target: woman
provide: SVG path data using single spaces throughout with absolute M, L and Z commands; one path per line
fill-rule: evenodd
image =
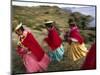
M 49 51 L 49 56 L 51 57 L 52 61 L 56 61 L 54 62 L 59 61 L 57 62 L 61 61 L 62 57 L 63 58 L 64 53 L 64 49 L 62 43 L 62 41 L 55 27 L 54 26 L 55 23 L 52 21 L 47 21 L 45 24 L 46 27 L 48 32 L 47 36 L 44 40 L 48 45 L 50 50 Z
M 41 72 L 47 69 L 48 66 L 50 62 L 50 58 L 48 56 L 43 50 L 35 39 L 31 32 L 28 31 L 23 28 L 22 24 L 21 24 L 17 26 L 15 30 L 15 31 L 19 38 L 19 41 L 17 49 L 18 54 L 21 56 L 25 66 L 28 73 L 33 72 Z
M 96 43 L 93 43 L 91 46 L 91 47 L 87 55 L 84 63 L 83 64 L 81 69 L 87 70 L 88 69 L 96 69 Z
M 69 48 L 69 52 L 71 56 L 70 55 L 71 59 L 73 59 L 75 61 L 85 56 L 86 56 L 87 52 L 88 52 L 86 47 L 85 46 L 83 37 L 80 35 L 78 27 L 77 28 L 76 24 L 72 23 L 71 25 L 70 23 L 70 29 L 68 33 L 68 38 Z

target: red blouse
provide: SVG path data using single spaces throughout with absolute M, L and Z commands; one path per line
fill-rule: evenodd
M 43 58 L 44 54 L 44 51 L 43 50 L 35 39 L 33 35 L 31 35 L 33 34 L 27 31 L 23 31 L 27 34 L 25 37 L 21 42 L 23 46 L 24 45 L 27 49 L 28 47 L 28 50 L 30 50 L 34 56 L 35 56 L 37 61 L 39 61 Z
M 69 39 L 73 38 L 77 40 L 81 45 L 84 41 L 83 37 L 81 36 L 77 27 L 74 27 L 70 29 L 69 35 Z
M 62 42 L 61 37 L 60 39 L 59 35 L 54 27 L 52 29 L 51 27 L 48 31 L 48 37 L 44 39 L 50 47 L 53 51 L 54 50 L 60 46 Z

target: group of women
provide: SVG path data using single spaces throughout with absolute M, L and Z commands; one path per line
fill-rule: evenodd
M 49 48 L 48 47 L 49 51 L 48 49 L 49 54 L 46 53 L 40 45 L 32 33 L 23 27 L 22 23 L 21 23 L 16 27 L 15 32 L 18 36 L 19 40 L 17 47 L 17 52 L 18 54 L 22 59 L 27 72 L 29 73 L 36 72 L 42 72 L 46 70 L 47 70 L 48 66 L 51 62 L 58 62 L 62 61 L 64 54 L 64 48 L 62 43 L 64 42 L 62 40 L 56 29 L 54 23 L 55 25 L 54 21 L 48 21 L 46 22 L 45 23 L 45 28 L 47 29 L 48 33 L 46 37 L 45 37 L 43 41 L 47 44 Z M 76 24 L 73 23 L 69 25 L 70 27 L 69 31 L 67 35 L 69 36 L 65 38 L 69 39 L 68 40 L 69 46 L 70 47 L 69 52 L 71 56 L 69 57 L 72 57 L 73 61 L 75 61 L 87 55 L 88 51 L 87 48 L 86 48 L 84 43 L 84 39 L 80 34 L 79 30 Z

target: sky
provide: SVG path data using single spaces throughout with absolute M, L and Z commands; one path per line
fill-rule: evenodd
M 80 12 L 87 15 L 93 15 L 91 16 L 95 17 L 96 10 L 95 12 L 96 8 L 94 7 L 90 7 L 92 6 L 88 7 L 79 7 L 77 8 L 73 7 L 75 8 L 70 8 L 72 11 L 73 12 L 79 11 Z

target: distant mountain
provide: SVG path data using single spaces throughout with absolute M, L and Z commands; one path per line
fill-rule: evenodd
M 90 23 L 91 28 L 92 27 L 96 27 L 96 23 L 95 19 L 91 22 Z
M 74 12 L 79 12 L 85 15 L 91 15 L 94 19 L 90 24 L 90 26 L 95 27 L 96 25 L 95 24 L 95 20 L 96 14 L 95 16 L 96 12 L 96 7 L 90 6 L 86 7 L 64 7 L 62 8 L 64 11 L 73 13 Z
M 86 15 L 90 15 L 94 17 L 95 17 L 96 10 L 95 12 L 96 8 L 92 6 L 87 6 L 89 7 L 65 7 L 61 9 L 69 10 L 73 12 L 79 12 Z

